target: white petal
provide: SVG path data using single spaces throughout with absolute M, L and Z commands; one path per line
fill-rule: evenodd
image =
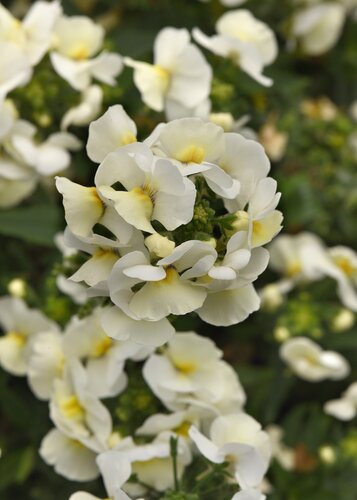
M 248 285 L 244 287 L 231 290 L 225 290 L 214 293 L 209 293 L 202 307 L 196 311 L 200 318 L 210 324 L 218 326 L 227 326 L 239 323 L 243 321 L 253 312 L 259 309 L 260 303 L 259 297 L 252 285 Z
M 160 346 L 167 342 L 173 335 L 176 332 L 169 322 L 165 319 L 158 321 L 151 322 L 134 320 L 130 318 L 117 307 L 112 307 L 105 312 L 102 319 L 102 326 L 106 333 L 111 337 L 118 340 L 126 340 L 130 338 L 133 342 L 144 345 L 153 346 Z
M 95 461 L 96 457 L 96 453 L 88 449 L 79 442 L 75 442 L 63 434 L 58 429 L 53 429 L 46 435 L 42 441 L 40 449 L 40 455 L 46 463 L 53 465 L 56 472 L 70 480 L 77 481 L 87 481 L 95 479 L 99 476 L 99 471 Z
M 58 190 L 63 196 L 63 202 L 65 210 L 65 217 L 68 225 L 73 233 L 80 236 L 89 236 L 94 225 L 98 223 L 104 212 L 104 207 L 102 202 L 97 193 L 96 188 L 88 188 L 74 183 L 63 177 L 56 177 L 56 186 Z
M 110 106 L 100 118 L 90 124 L 87 146 L 87 153 L 91 160 L 98 163 L 102 162 L 107 154 L 114 151 L 120 147 L 136 141 L 137 128 L 135 124 L 126 113 L 124 109 L 121 105 Z

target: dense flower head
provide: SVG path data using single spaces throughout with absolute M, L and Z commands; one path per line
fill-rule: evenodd
M 152 346 L 168 340 L 169 330 L 165 323 L 170 315 L 181 315 L 195 311 L 207 322 L 219 325 L 228 325 L 240 322 L 259 307 L 259 299 L 252 284 L 267 266 L 269 254 L 262 246 L 280 232 L 282 216 L 276 208 L 280 195 L 276 193 L 276 182 L 268 176 L 269 162 L 260 144 L 233 133 L 225 133 L 221 127 L 198 118 L 183 118 L 160 124 L 144 142 L 137 141 L 137 127 L 121 106 L 117 105 L 108 109 L 104 115 L 90 124 L 87 150 L 90 158 L 99 164 L 92 187 L 85 187 L 61 177 L 57 177 L 57 188 L 62 193 L 68 227 L 65 232 L 66 244 L 91 256 L 72 277 L 73 281 L 87 283 L 91 296 L 107 296 L 115 307 L 108 310 L 103 323 L 105 332 L 116 339 L 126 324 L 126 334 L 133 335 L 140 342 L 151 343 L 136 332 L 141 325 L 162 324 L 163 335 L 155 335 Z

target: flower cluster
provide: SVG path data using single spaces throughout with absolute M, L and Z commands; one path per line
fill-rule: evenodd
M 213 463 L 221 464 L 228 460 L 230 472 L 235 478 L 245 495 L 251 494 L 253 498 L 263 498 L 257 489 L 267 469 L 271 455 L 269 438 L 255 419 L 243 412 L 246 396 L 236 373 L 222 358 L 222 353 L 213 342 L 192 332 L 177 333 L 158 354 L 153 347 L 143 346 L 128 339 L 114 341 L 103 332 L 102 323 L 107 311 L 100 307 L 84 318 L 73 317 L 63 331 L 39 311 L 28 308 L 21 299 L 5 297 L 0 300 L 0 322 L 6 333 L 0 340 L 0 364 L 13 375 L 27 376 L 29 385 L 36 397 L 49 403 L 49 413 L 54 426 L 43 439 L 40 449 L 40 456 L 61 475 L 74 481 L 88 481 L 102 475 L 110 498 L 129 498 L 121 489 L 121 485 L 136 498 L 145 493 L 144 485 L 160 492 L 173 487 L 172 466 L 172 439 L 176 440 L 177 477 L 181 478 L 185 469 L 192 461 L 198 450 Z M 111 414 L 102 399 L 115 398 L 127 388 L 128 382 L 125 366 L 129 360 L 136 363 L 144 362 L 141 373 L 148 387 L 162 404 L 163 412 L 150 415 L 134 433 L 134 437 L 122 435 L 115 430 Z M 84 493 L 78 492 L 71 499 L 87 498 Z
M 259 298 L 252 284 L 267 266 L 269 254 L 262 246 L 270 241 L 281 229 L 282 214 L 275 209 L 279 200 L 274 179 L 268 177 L 269 162 L 260 144 L 233 133 L 224 133 L 222 128 L 195 118 L 178 119 L 158 126 L 144 142 L 136 142 L 136 125 L 117 104 L 90 125 L 87 149 L 90 158 L 100 164 L 95 174 L 95 187 L 84 187 L 62 177 L 57 178 L 57 188 L 63 196 L 66 221 L 65 241 L 68 246 L 83 251 L 90 256 L 70 279 L 76 282 L 85 282 L 90 288 L 89 295 L 109 297 L 112 305 L 105 316 L 103 327 L 109 336 L 118 339 L 130 338 L 140 343 L 157 346 L 167 341 L 174 332 L 167 319 L 171 315 L 183 315 L 194 311 L 207 323 L 224 326 L 239 323 L 259 307 Z

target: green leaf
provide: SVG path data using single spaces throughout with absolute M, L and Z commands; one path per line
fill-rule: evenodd
M 53 246 L 53 238 L 55 234 L 59 229 L 61 219 L 59 210 L 56 206 L 50 205 L 39 205 L 35 206 L 23 207 L 9 210 L 0 211 L 0 234 L 20 238 L 35 244 L 49 246 Z

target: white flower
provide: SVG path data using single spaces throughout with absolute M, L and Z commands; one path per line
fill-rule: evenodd
M 183 224 L 187 224 L 192 219 L 196 193 L 194 184 L 189 180 L 181 176 L 176 166 L 167 160 L 154 158 L 147 145 L 139 144 L 134 147 L 126 146 L 127 150 L 121 149 L 107 155 L 97 170 L 95 181 L 99 192 L 106 202 L 112 202 L 113 206 L 118 213 L 126 222 L 143 231 L 151 233 L 156 232 L 151 224 L 151 220 L 158 220 L 167 230 L 173 230 Z M 125 190 L 117 191 L 110 186 L 118 182 L 122 184 Z M 134 155 L 130 155 L 130 151 L 134 151 Z
M 350 366 L 346 359 L 338 353 L 333 351 L 324 351 L 319 345 L 308 338 L 300 337 L 294 337 L 284 342 L 280 349 L 280 356 L 286 362 L 296 375 L 305 380 L 312 382 L 318 382 L 325 379 L 339 380 L 346 377 L 350 371 Z
M 107 409 L 93 394 L 88 384 L 88 378 L 83 367 L 77 359 L 71 358 L 66 364 L 63 379 L 55 379 L 53 386 L 53 390 L 50 402 L 50 416 L 52 420 L 61 432 L 71 438 L 79 441 L 92 450 L 98 452 L 104 451 L 108 446 L 108 442 L 112 429 L 112 425 L 110 413 Z
M 163 111 L 167 100 L 175 101 L 189 108 L 193 108 L 206 99 L 209 95 L 212 75 L 211 69 L 199 49 L 190 42 L 190 36 L 188 30 L 166 27 L 159 32 L 154 43 L 154 64 L 135 61 L 129 58 L 125 58 L 125 64 L 134 68 L 134 81 L 140 92 L 143 100 L 147 105 L 156 111 Z
M 88 383 L 92 393 L 99 398 L 112 397 L 117 395 L 124 390 L 127 384 L 127 377 L 123 370 L 126 359 L 142 360 L 152 352 L 152 348 L 145 348 L 129 341 L 122 342 L 113 340 L 105 334 L 101 325 L 102 317 L 106 309 L 95 309 L 92 314 L 82 319 L 74 317 L 66 329 L 63 340 L 63 347 L 66 358 L 76 357 L 86 360 L 85 365 L 88 379 Z
M 186 408 L 190 404 L 198 410 L 202 409 L 211 414 L 229 410 L 229 408 L 240 409 L 245 401 L 245 395 L 237 377 L 226 363 L 221 360 L 222 352 L 216 348 L 212 341 L 191 332 L 177 333 L 168 343 L 166 350 L 161 355 L 153 354 L 146 362 L 143 369 L 144 378 L 154 393 L 169 407 L 177 410 Z
M 331 400 L 325 403 L 324 408 L 325 413 L 329 414 L 340 420 L 345 421 L 352 420 L 357 414 L 357 382 L 353 382 L 342 395 L 340 399 Z
M 189 431 L 189 434 L 201 453 L 209 460 L 215 463 L 229 462 L 231 470 L 242 489 L 253 488 L 258 486 L 267 470 L 271 455 L 270 442 L 267 433 L 261 430 L 261 426 L 255 419 L 244 413 L 233 414 L 217 417 L 213 422 L 210 429 L 210 439 L 201 434 L 193 425 Z
M 171 431 L 177 435 L 184 439 L 188 439 L 188 431 L 192 424 L 199 425 L 199 411 L 194 408 L 190 408 L 183 411 L 179 411 L 169 414 L 163 414 L 161 413 L 152 415 L 146 419 L 144 423 L 136 430 L 136 435 L 143 436 L 149 436 L 156 435 L 165 431 Z
M 26 57 L 16 45 L 12 43 L 6 42 L 0 40 L 0 101 L 11 91 L 28 83 L 32 74 L 32 70 Z
M 243 210 L 256 191 L 258 183 L 266 177 L 270 169 L 270 162 L 262 147 L 258 142 L 248 139 L 237 133 L 225 133 L 223 137 L 224 139 L 224 148 L 217 162 L 220 168 L 233 178 L 239 181 L 240 185 L 240 190 L 234 200 L 225 202 L 227 208 L 232 212 L 239 210 Z
M 281 229 L 283 217 L 281 212 L 275 209 L 280 199 L 281 194 L 276 192 L 277 184 L 274 179 L 268 177 L 262 179 L 258 182 L 252 195 L 249 201 L 247 211 L 240 211 L 236 212 L 236 219 L 232 224 L 233 228 L 239 231 L 243 230 L 248 232 L 248 241 L 251 248 L 262 246 L 271 241 Z M 232 210 L 235 206 L 239 206 L 239 200 L 228 200 L 224 203 L 228 209 Z
M 325 261 L 327 253 L 322 242 L 318 237 L 311 233 L 303 232 L 295 236 L 285 235 L 277 237 L 273 243 L 269 246 L 270 256 L 270 267 L 275 270 L 285 275 L 294 281 L 299 281 L 304 280 L 313 281 L 323 278 L 323 271 L 318 267 L 321 263 Z
M 103 92 L 100 86 L 96 85 L 92 85 L 82 92 L 80 104 L 71 108 L 65 113 L 61 121 L 61 130 L 66 130 L 70 125 L 80 126 L 84 126 L 88 124 L 98 116 L 101 109 L 103 97 Z
M 41 175 L 46 176 L 50 176 L 59 173 L 70 166 L 71 158 L 69 151 L 78 151 L 81 147 L 81 143 L 74 135 L 64 132 L 53 133 L 47 140 L 40 144 L 36 144 L 33 138 L 19 135 L 13 136 L 13 145 L 21 156 L 26 164 L 30 166 Z
M 28 367 L 31 343 L 39 333 L 58 330 L 57 325 L 51 321 L 40 311 L 33 309 L 29 309 L 25 303 L 20 299 L 11 297 L 4 297 L 0 299 L 0 323 L 5 333 L 0 339 L 0 363 L 3 368 L 13 375 L 26 375 Z
M 346 13 L 344 6 L 336 2 L 324 2 L 309 6 L 295 13 L 292 20 L 292 34 L 298 41 L 303 52 L 309 55 L 316 56 L 323 54 L 332 48 L 336 43 L 342 31 Z
M 87 145 L 87 152 L 90 159 L 98 163 L 102 162 L 109 153 L 113 152 L 119 148 L 137 141 L 137 129 L 135 123 L 127 114 L 121 105 L 115 105 L 109 107 L 107 111 L 99 118 L 90 124 Z
M 193 311 L 202 305 L 206 297 L 207 293 L 204 287 L 191 281 L 200 276 L 205 275 L 212 266 L 216 256 L 215 250 L 207 243 L 193 239 L 177 246 L 170 255 L 158 261 L 156 266 L 152 266 L 146 256 L 141 252 L 131 252 L 120 259 L 114 266 L 108 282 L 112 302 L 122 309 L 126 314 L 135 319 L 144 319 L 150 321 L 157 321 L 171 314 L 181 315 Z M 137 292 L 132 289 L 140 283 L 145 283 Z
M 65 477 L 66 479 L 74 481 L 87 481 L 95 479 L 99 476 L 99 471 L 96 462 L 97 454 L 82 444 L 81 442 L 67 436 L 57 429 L 54 428 L 48 432 L 42 441 L 40 446 L 39 453 L 43 460 L 48 464 L 53 466 L 56 473 Z
M 221 56 L 231 58 L 244 71 L 260 83 L 267 86 L 272 85 L 272 80 L 262 74 L 264 66 L 272 63 L 277 56 L 278 47 L 274 32 L 264 23 L 256 19 L 248 10 L 241 9 L 224 13 L 216 24 L 216 30 L 218 34 L 211 37 L 208 37 L 197 28 L 193 29 L 193 36 L 197 42 L 214 53 Z
M 170 432 L 161 432 L 151 443 L 143 445 L 136 445 L 128 440 L 123 441 L 116 446 L 116 451 L 120 452 L 124 458 L 131 463 L 132 472 L 137 474 L 139 481 L 158 491 L 164 491 L 174 486 L 174 480 L 172 472 L 172 459 L 170 455 L 170 438 L 176 436 Z M 177 444 L 177 466 L 178 478 L 181 478 L 185 468 L 192 460 L 190 450 L 185 440 L 179 437 Z
M 260 300 L 252 284 L 265 269 L 268 263 L 269 257 L 268 251 L 262 248 L 256 248 L 251 251 L 247 250 L 247 239 L 246 232 L 240 231 L 231 237 L 228 242 L 226 254 L 223 260 L 216 262 L 215 266 L 209 271 L 207 276 L 202 278 L 202 284 L 206 283 L 208 294 L 203 306 L 196 313 L 206 322 L 219 326 L 226 326 L 241 322 L 250 314 L 259 308 Z
M 77 16 L 67 17 L 63 16 L 56 22 L 54 33 L 54 47 L 55 51 L 50 54 L 52 64 L 57 73 L 69 83 L 75 90 L 84 90 L 89 87 L 93 78 L 111 85 L 115 85 L 115 79 L 122 70 L 122 59 L 118 54 L 103 52 L 96 56 L 101 49 L 103 44 L 104 32 L 103 28 L 93 22 L 90 18 L 83 16 Z
M 182 118 L 171 122 L 158 128 L 158 133 L 155 141 L 151 146 L 155 154 L 166 157 L 176 162 L 182 175 L 185 176 L 200 173 L 203 175 L 209 187 L 220 196 L 227 198 L 235 198 L 239 192 L 240 188 L 239 182 L 233 179 L 220 168 L 216 164 L 219 158 L 224 153 L 224 133 L 222 128 L 198 118 Z
M 36 397 L 42 400 L 48 400 L 52 392 L 53 381 L 62 376 L 65 363 L 62 341 L 63 337 L 61 333 L 57 331 L 50 331 L 39 333 L 35 338 L 31 344 L 28 365 L 28 378 L 29 384 Z
M 7 41 L 15 44 L 24 55 L 29 62 L 31 66 L 38 64 L 45 54 L 50 46 L 54 25 L 60 15 L 62 10 L 59 1 L 56 0 L 51 2 L 37 1 L 31 6 L 22 22 L 18 21 L 4 6 L 0 6 L 0 23 L 1 27 L 0 36 L 0 41 Z

